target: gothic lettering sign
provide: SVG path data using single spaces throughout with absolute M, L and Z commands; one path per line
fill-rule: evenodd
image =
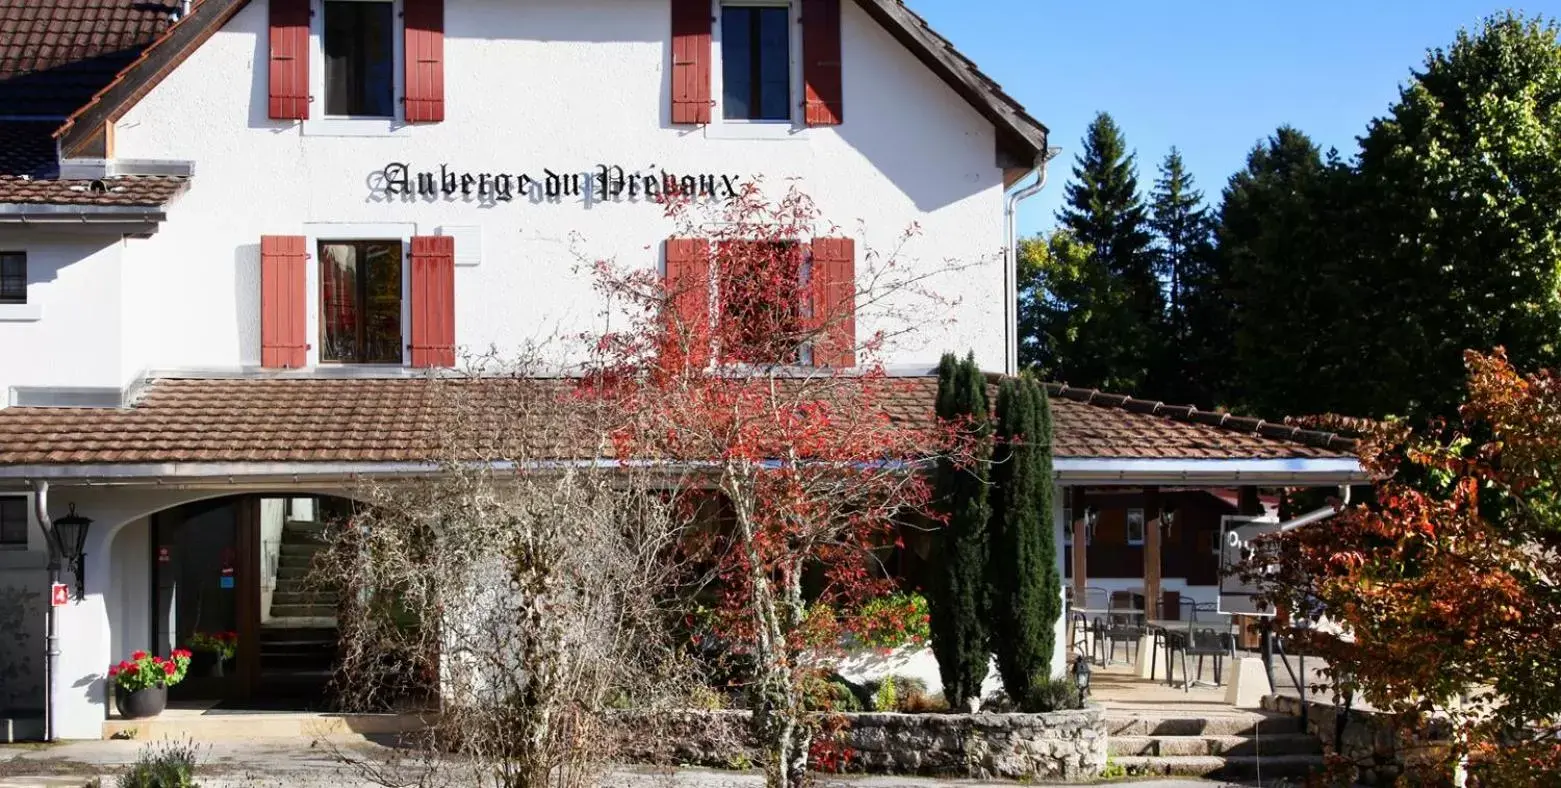
M 654 200 L 668 196 L 681 196 L 697 199 L 727 199 L 737 196 L 745 185 L 740 176 L 715 173 L 675 173 L 657 168 L 635 171 L 616 165 L 601 165 L 587 172 L 544 170 L 539 173 L 461 171 L 441 163 L 437 169 L 419 169 L 408 163 L 394 162 L 385 166 L 373 180 L 375 188 L 390 197 L 432 200 L 443 199 L 507 202 L 519 198 L 538 202 L 580 199 L 588 204 L 624 200 Z

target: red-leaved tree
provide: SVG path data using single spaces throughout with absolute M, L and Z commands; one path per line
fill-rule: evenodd
M 757 731 L 768 749 L 766 768 L 770 786 L 800 786 L 812 754 L 825 761 L 818 718 L 805 712 L 805 690 L 854 616 L 809 615 L 816 602 L 840 611 L 860 610 L 860 601 L 883 590 L 874 550 L 894 543 L 901 525 L 924 518 L 930 493 L 924 469 L 940 445 L 927 398 L 884 371 L 879 353 L 913 322 L 904 310 L 927 305 L 923 283 L 944 270 L 910 269 L 892 255 L 854 254 L 854 243 L 820 220 L 809 198 L 794 189 L 774 203 L 752 186 L 731 201 L 712 206 L 673 200 L 666 210 L 680 230 L 668 246 L 668 271 L 626 270 L 612 262 L 596 263 L 597 282 L 620 329 L 594 338 L 596 355 L 580 395 L 607 401 L 623 420 L 612 433 L 611 455 L 665 469 L 666 489 L 693 498 L 720 497 L 725 515 L 693 548 L 712 565 L 721 601 L 715 616 L 721 638 L 753 664 L 751 703 Z M 849 253 L 853 266 L 837 264 Z
M 1338 629 L 1293 626 L 1288 633 L 1325 657 L 1338 690 L 1398 716 L 1404 749 L 1418 765 L 1402 778 L 1413 786 L 1447 781 L 1466 764 L 1468 777 L 1485 786 L 1549 785 L 1561 771 L 1561 538 L 1561 379 L 1553 370 L 1521 375 L 1499 350 L 1491 355 L 1467 352 L 1468 395 L 1458 424 L 1438 424 L 1417 432 L 1395 421 L 1378 426 L 1362 443 L 1362 463 L 1380 479 L 1371 502 L 1355 506 L 1325 524 L 1298 529 L 1280 538 L 1274 599 L 1290 611 L 1321 611 Z M 1452 746 L 1422 746 L 1446 738 Z

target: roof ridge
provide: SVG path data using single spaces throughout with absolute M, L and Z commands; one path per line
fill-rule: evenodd
M 1136 398 L 1125 394 L 1115 394 L 1069 386 L 1066 382 L 1046 381 L 1045 385 L 1050 395 L 1096 407 L 1125 410 L 1178 422 L 1208 426 L 1230 432 L 1298 443 L 1334 451 L 1353 452 L 1359 443 L 1357 437 L 1323 429 L 1309 429 L 1297 424 L 1314 417 L 1297 418 L 1289 416 L 1279 423 L 1257 417 L 1241 416 L 1224 411 L 1200 411 L 1196 405 L 1169 406 L 1162 402 Z M 1317 424 L 1369 424 L 1371 420 L 1329 414 L 1318 418 Z M 1358 433 L 1365 430 L 1349 430 Z

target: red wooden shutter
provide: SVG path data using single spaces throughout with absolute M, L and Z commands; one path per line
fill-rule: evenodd
M 822 367 L 849 368 L 856 365 L 855 349 L 857 345 L 855 315 L 856 280 L 855 273 L 855 241 L 849 238 L 820 238 L 812 242 L 811 292 L 813 297 L 813 316 L 820 329 L 813 343 L 813 365 Z
M 842 45 L 840 0 L 803 0 L 801 21 L 803 42 L 805 105 L 805 121 L 808 126 L 829 126 L 842 124 L 843 119 Z
M 711 86 L 712 36 L 713 23 L 710 0 L 671 0 L 672 17 L 671 122 L 675 124 L 709 124 L 712 116 Z
M 299 120 L 309 118 L 310 82 L 309 78 L 310 18 L 310 0 L 269 0 L 269 118 Z
M 454 238 L 447 236 L 416 236 L 411 239 L 411 341 L 409 345 L 412 367 L 454 367 L 455 360 Z
M 407 122 L 442 122 L 445 116 L 444 65 L 444 0 L 404 0 L 405 42 L 405 113 Z
M 708 364 L 710 356 L 710 243 L 705 239 L 674 239 L 666 242 L 666 286 L 670 309 L 666 317 L 670 321 L 668 343 L 662 350 L 664 358 L 686 358 L 692 367 L 701 368 Z
M 304 236 L 263 236 L 261 240 L 261 328 L 262 332 L 261 363 L 264 368 L 301 368 L 307 365 L 306 313 L 307 240 Z

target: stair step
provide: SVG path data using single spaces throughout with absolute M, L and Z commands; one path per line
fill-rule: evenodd
M 316 542 L 289 542 L 285 541 L 280 544 L 280 554 L 283 558 L 292 557 L 300 557 L 311 558 L 327 549 L 326 545 Z
M 271 602 L 274 605 L 323 605 L 335 607 L 340 598 L 335 592 L 315 591 L 306 589 L 294 590 L 284 590 L 281 585 L 272 593 Z
M 1123 714 L 1108 715 L 1106 722 L 1109 735 L 1113 737 L 1124 736 L 1251 736 L 1261 732 L 1264 736 L 1271 735 L 1304 733 L 1300 719 L 1291 715 L 1259 713 L 1233 713 L 1202 716 Z
M 1248 756 L 1322 755 L 1321 742 L 1314 736 L 1306 734 L 1272 734 L 1259 737 L 1247 736 L 1113 736 L 1108 739 L 1108 752 L 1113 756 Z
M 337 611 L 335 605 L 319 604 L 279 604 L 273 603 L 270 612 L 271 618 L 311 618 L 330 617 L 335 615 Z
M 1113 757 L 1112 761 L 1123 768 L 1128 776 L 1162 776 L 1201 777 L 1231 780 L 1252 778 L 1260 773 L 1266 779 L 1272 777 L 1304 777 L 1324 768 L 1325 759 L 1318 755 L 1265 755 L 1260 757 L 1252 756 L 1129 756 Z

